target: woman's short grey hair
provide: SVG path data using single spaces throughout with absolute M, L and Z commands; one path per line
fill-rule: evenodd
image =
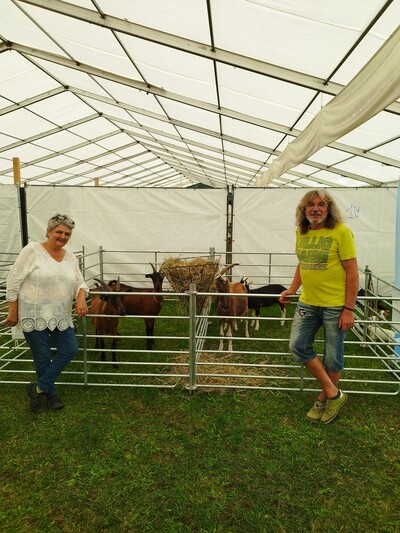
M 50 218 L 48 222 L 47 229 L 51 231 L 52 230 L 56 227 L 60 225 L 63 225 L 67 227 L 71 230 L 73 230 L 75 226 L 75 223 L 71 218 L 64 214 L 65 215 L 59 214 L 57 214 Z

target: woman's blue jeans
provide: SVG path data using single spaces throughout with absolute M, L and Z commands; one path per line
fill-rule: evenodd
M 48 329 L 42 331 L 34 330 L 30 332 L 24 332 L 24 336 L 30 347 L 32 354 L 38 381 L 37 382 L 40 389 L 50 396 L 56 395 L 56 390 L 55 381 L 71 360 L 74 358 L 78 351 L 78 346 L 74 328 L 68 328 L 67 330 L 61 331 L 56 328 L 52 331 Z M 56 348 L 55 353 L 52 353 L 51 348 Z
M 304 364 L 318 356 L 313 346 L 316 335 L 319 329 L 323 326 L 324 338 L 324 343 L 323 364 L 328 371 L 335 372 L 341 372 L 344 367 L 344 343 L 345 333 L 339 328 L 338 324 L 340 316 L 343 310 L 343 306 L 327 307 L 321 307 L 309 305 L 298 301 L 296 309 L 291 331 L 290 346 L 290 350 L 297 362 Z

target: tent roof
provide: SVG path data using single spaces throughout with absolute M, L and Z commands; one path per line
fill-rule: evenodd
M 346 86 L 396 29 L 400 16 L 400 0 L 303 0 L 112 0 L 1 0 L 0 13 L 0 183 L 13 183 L 13 158 L 20 158 L 22 183 L 61 185 L 87 185 L 143 187 L 252 186 L 284 148 L 304 130 L 321 108 Z M 395 102 L 372 118 L 270 183 L 269 187 L 382 186 L 397 184 L 400 170 L 400 101 Z

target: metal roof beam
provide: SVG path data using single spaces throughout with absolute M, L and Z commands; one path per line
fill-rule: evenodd
M 329 82 L 323 79 L 274 65 L 228 51 L 212 47 L 211 44 L 198 42 L 127 21 L 119 18 L 100 14 L 92 10 L 58 0 L 19 0 L 20 2 L 38 7 L 111 30 L 129 35 L 188 53 L 250 71 L 334 96 L 338 94 L 344 86 L 340 84 Z M 393 103 L 386 109 L 400 114 L 400 103 Z
M 65 87 L 59 87 L 54 89 L 27 99 L 17 104 L 13 104 L 4 108 L 0 109 L 0 116 L 1 116 L 28 106 L 44 100 L 51 97 L 59 94 L 65 92 Z
M 208 109 L 206 110 L 223 116 L 255 125 L 293 137 L 300 135 L 301 130 L 294 129 L 269 121 L 224 108 L 220 108 L 215 105 L 207 104 Z M 73 87 L 67 88 L 75 94 L 81 96 L 94 99 L 102 102 L 111 105 L 158 120 L 174 125 L 178 123 L 171 117 L 167 117 L 120 101 L 116 102 L 111 98 L 99 95 Z M 378 162 L 388 166 L 392 166 L 400 168 L 400 161 L 355 147 L 338 142 L 334 142 L 328 145 L 331 148 L 339 150 L 349 154 Z M 182 99 L 172 98 L 176 101 L 197 107 L 201 107 L 198 100 L 185 98 L 185 103 Z M 190 104 L 187 100 L 191 100 Z M 186 127 L 190 127 L 189 123 Z
M 221 135 L 211 130 L 192 125 L 185 124 L 181 124 L 177 120 L 174 125 L 181 125 L 186 128 L 206 135 L 237 144 L 262 152 L 266 152 L 277 156 L 281 152 L 269 149 L 264 146 L 253 143 L 234 137 L 225 135 Z M 307 160 L 302 163 L 304 164 L 320 170 L 325 170 L 362 182 L 367 183 L 373 186 L 380 186 L 382 183 L 370 178 L 345 171 L 334 168 L 336 167 L 321 164 L 311 160 Z M 109 115 L 102 115 L 106 117 L 114 123 L 126 124 L 135 129 L 144 129 L 142 126 L 134 124 L 118 117 L 112 117 Z M 148 132 L 154 131 L 156 134 L 173 138 L 175 136 L 147 128 L 145 129 Z M 183 141 L 189 144 L 192 142 L 188 139 Z M 181 141 L 183 139 L 177 138 Z
M 19 44 L 13 43 L 12 48 L 23 54 L 31 55 L 62 65 L 121 84 L 127 85 L 138 90 L 167 98 L 187 105 L 195 107 L 230 118 L 248 123 L 297 138 L 301 131 L 228 109 L 173 93 L 153 86 L 149 87 L 145 83 L 107 72 L 81 63 L 77 64 L 70 59 L 47 52 L 29 48 Z M 74 87 L 63 88 L 70 91 L 78 96 L 90 98 L 159 120 L 177 126 L 177 121 L 152 112 L 141 109 L 125 103 L 116 102 L 112 99 Z M 381 163 L 385 165 L 400 168 L 400 161 L 356 148 L 339 142 L 333 142 L 328 147 Z M 42 93 L 42 99 L 48 98 L 52 94 Z M 31 103 L 27 100 L 20 104 L 25 107 Z M 272 152 L 264 147 L 263 151 L 271 154 Z M 36 96 L 36 101 L 40 101 L 40 96 Z M 9 106 L 10 111 L 13 106 Z M 180 122 L 181 127 L 184 122 Z M 59 90 L 56 94 L 63 91 Z
M 28 143 L 33 143 L 36 141 L 62 131 L 66 131 L 74 127 L 98 118 L 100 116 L 96 113 L 88 116 L 66 124 L 62 126 L 58 126 L 45 131 L 14 143 L 0 147 L 0 153 L 10 150 L 14 150 L 20 146 L 22 146 Z

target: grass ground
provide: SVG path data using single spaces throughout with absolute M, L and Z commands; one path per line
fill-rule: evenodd
M 312 392 L 233 391 L 199 389 L 193 396 L 179 385 L 174 389 L 160 389 L 61 385 L 59 391 L 67 407 L 61 412 L 44 411 L 38 415 L 30 413 L 24 384 L 0 384 L 0 533 L 109 533 L 246 533 L 305 532 L 394 533 L 400 530 L 400 425 L 399 396 L 352 395 L 336 420 L 327 426 L 308 422 L 304 416 L 315 398 Z M 177 334 L 166 320 L 156 326 L 157 334 Z M 168 349 L 171 340 L 157 340 L 158 348 Z M 263 326 L 257 342 L 263 343 L 267 332 Z M 121 348 L 137 341 L 121 339 Z M 118 354 L 120 362 L 129 356 L 123 352 Z M 276 343 L 276 350 L 287 350 L 281 343 Z M 151 355 L 145 352 L 142 360 L 151 361 Z M 208 349 L 215 350 L 214 341 L 209 341 Z M 138 328 L 142 333 L 143 323 L 138 321 Z M 137 346 L 143 348 L 143 339 Z
M 231 392 L 201 391 L 190 397 L 185 390 L 61 387 L 66 408 L 59 412 L 45 411 L 36 416 L 29 412 L 25 390 L 21 385 L 1 385 L 0 531 L 5 533 L 72 532 L 172 532 L 332 532 L 397 532 L 400 524 L 400 493 L 399 482 L 400 422 L 398 397 L 351 397 L 340 416 L 329 425 L 309 423 L 304 416 L 313 399 L 312 393 Z

